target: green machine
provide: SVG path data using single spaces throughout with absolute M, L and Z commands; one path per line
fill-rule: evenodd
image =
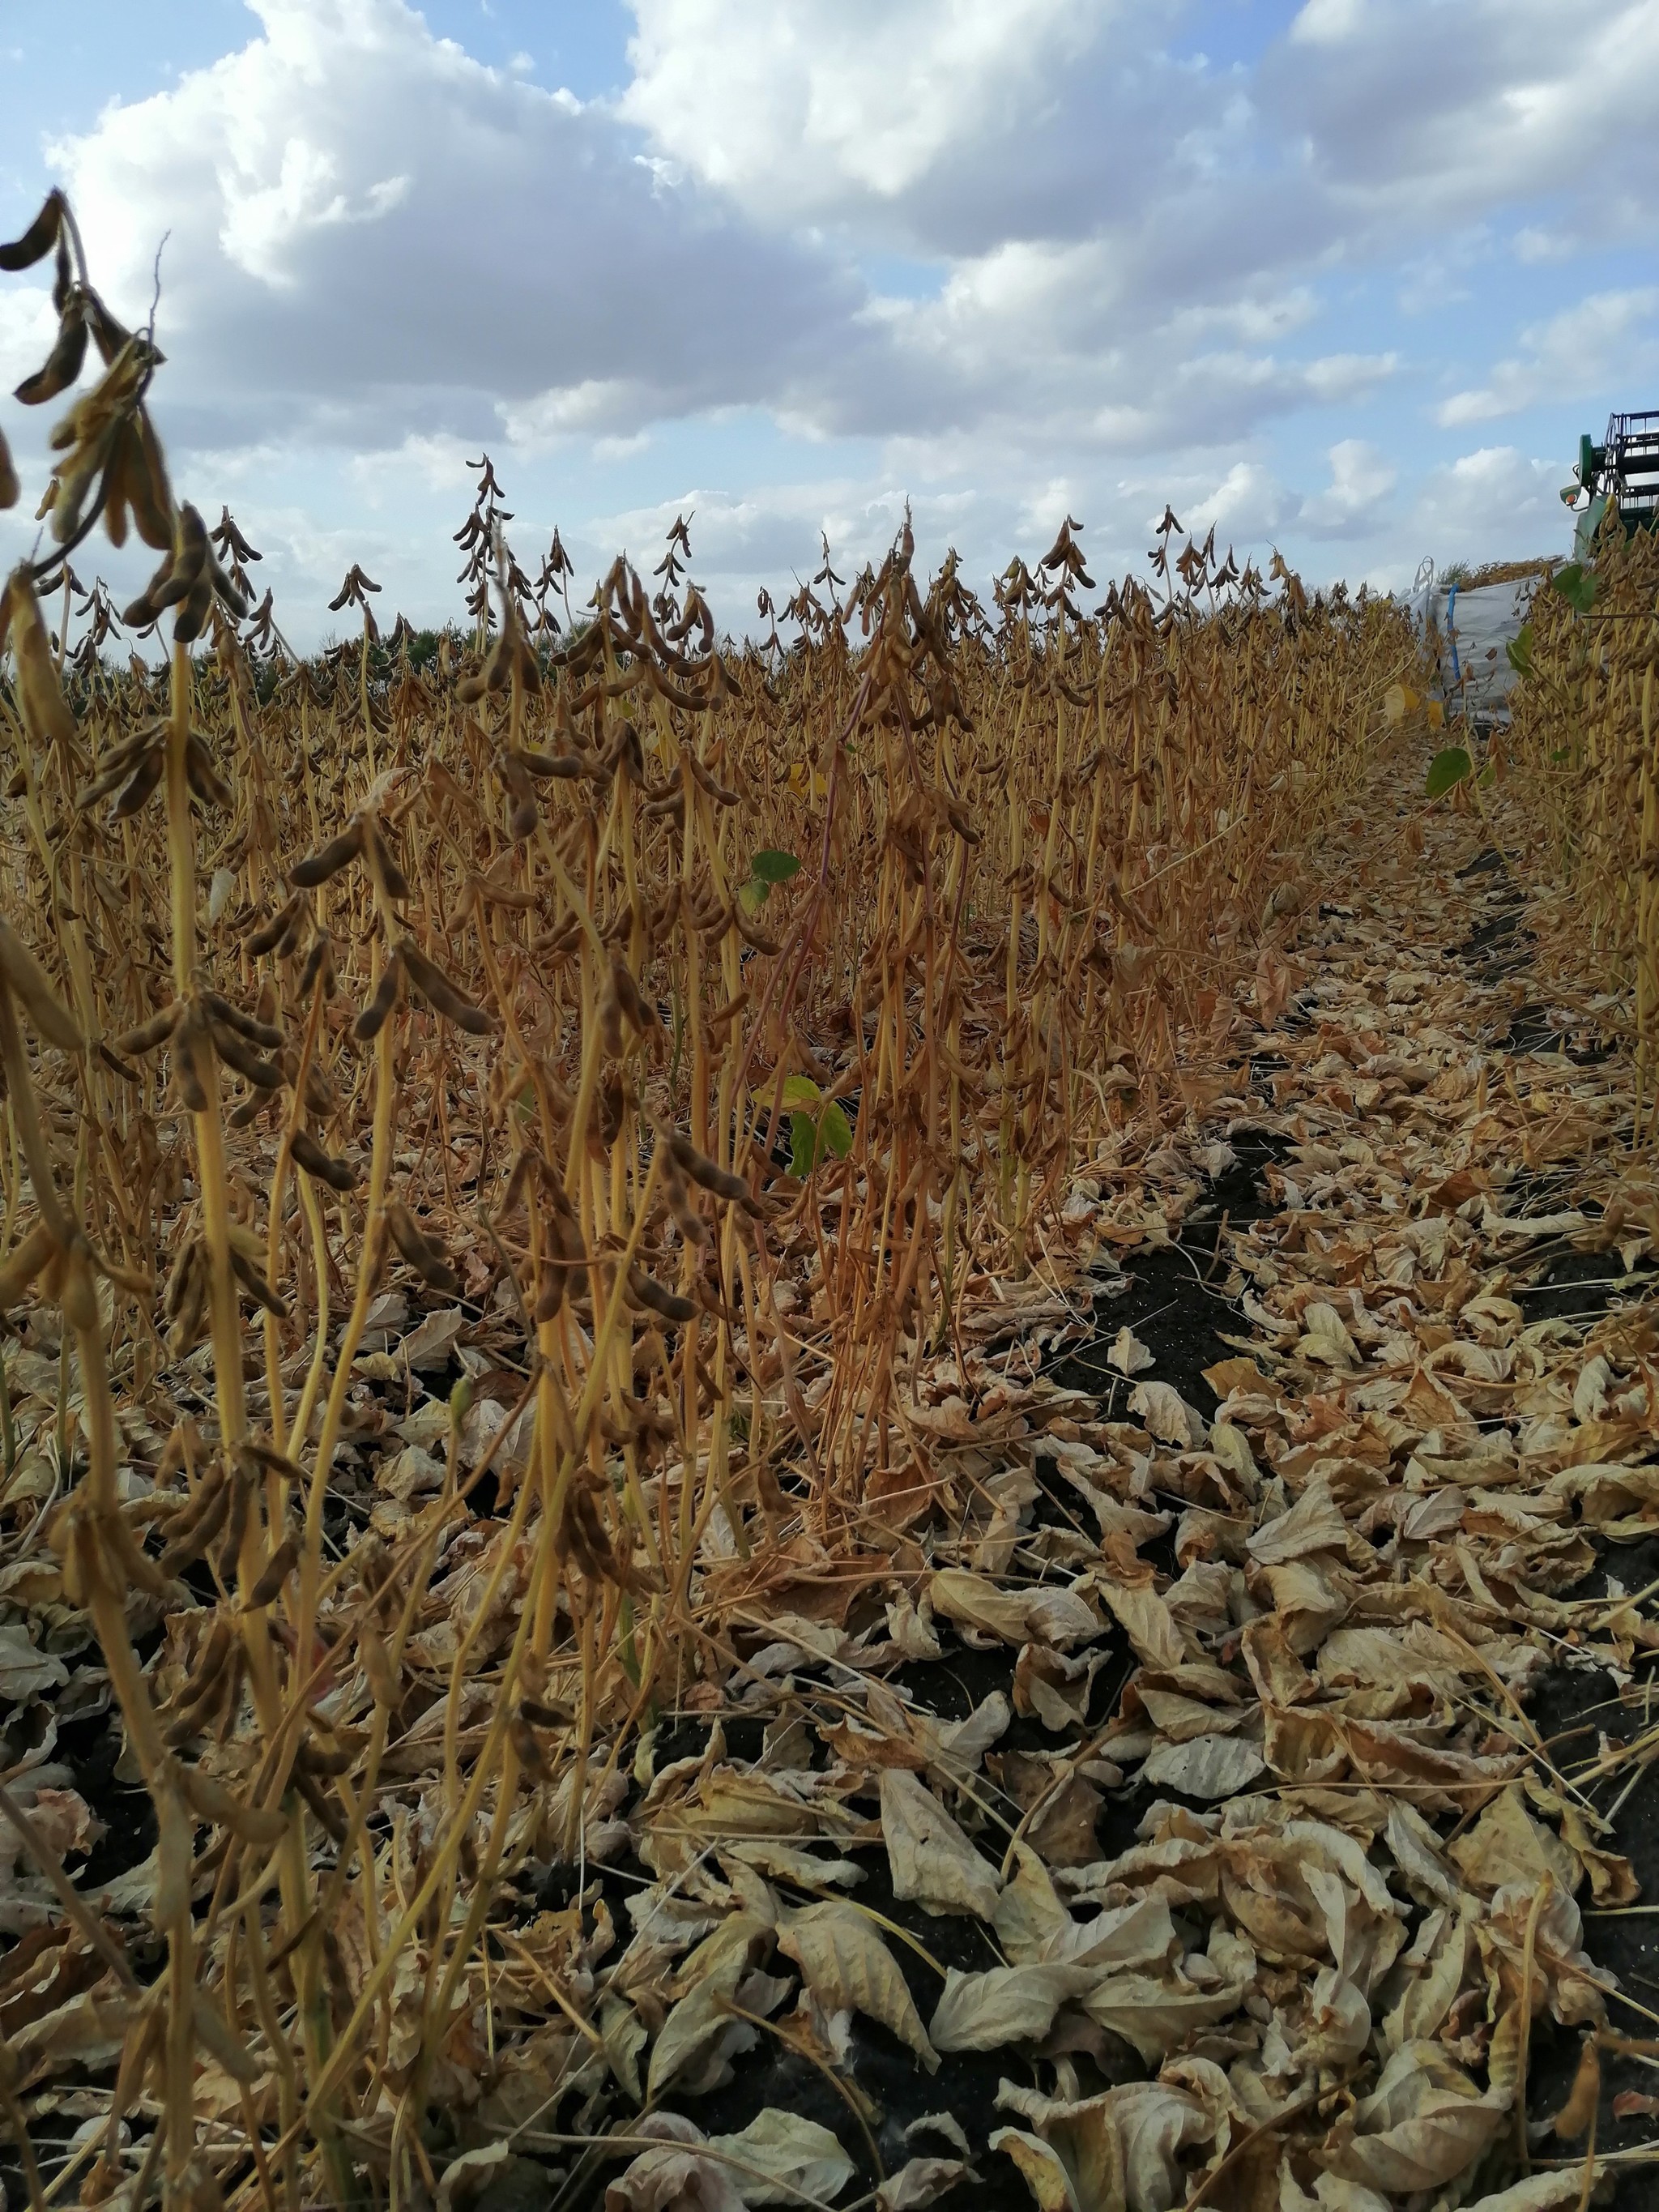
M 1574 559 L 1583 561 L 1609 504 L 1616 509 L 1627 533 L 1638 529 L 1653 529 L 1659 518 L 1659 410 L 1612 414 L 1602 444 L 1595 444 L 1588 433 L 1581 436 L 1576 482 L 1563 489 L 1562 499 L 1577 513 L 1574 544 Z M 1577 502 L 1587 495 L 1587 504 L 1580 509 Z

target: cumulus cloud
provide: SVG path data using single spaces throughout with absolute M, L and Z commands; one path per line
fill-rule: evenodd
M 1613 0 L 1575 20 L 1539 0 L 1311 0 L 1249 61 L 1213 64 L 1197 51 L 1218 0 L 635 0 L 629 85 L 611 105 L 542 87 L 530 52 L 489 70 L 399 0 L 251 0 L 245 43 L 149 99 L 112 105 L 46 151 L 73 191 L 98 275 L 118 311 L 143 314 L 163 231 L 161 416 L 183 487 L 216 503 L 227 486 L 273 544 L 267 574 L 312 586 L 361 555 L 416 606 L 438 612 L 453 592 L 446 538 L 480 446 L 495 447 L 531 539 L 558 521 L 600 568 L 618 543 L 653 539 L 663 482 L 695 488 L 701 569 L 745 598 L 809 559 L 822 528 L 856 562 L 890 538 L 909 495 L 925 550 L 954 539 L 984 573 L 1081 511 L 1101 569 L 1138 560 L 1166 495 L 1197 528 L 1386 573 L 1420 534 L 1491 530 L 1498 546 L 1544 527 L 1559 466 L 1528 459 L 1555 434 L 1527 419 L 1506 444 L 1452 458 L 1467 427 L 1626 387 L 1658 366 L 1659 275 L 1650 248 L 1659 168 L 1645 107 L 1659 69 L 1659 13 L 1650 0 Z M 15 383 L 51 340 L 46 295 L 28 279 L 0 289 L 0 373 Z M 1590 240 L 1608 257 L 1577 307 L 1562 287 Z M 1446 310 L 1462 293 L 1480 305 L 1448 337 Z M 527 6 L 500 49 L 538 38 Z
M 1485 386 L 1460 391 L 1438 405 L 1436 417 L 1443 427 L 1460 427 L 1516 411 L 1546 400 L 1564 400 L 1647 376 L 1659 362 L 1659 287 L 1644 287 L 1593 294 L 1571 308 L 1522 331 L 1521 352 L 1496 362 Z

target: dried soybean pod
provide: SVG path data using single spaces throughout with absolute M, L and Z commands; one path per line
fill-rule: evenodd
M 3 434 L 0 432 L 0 510 L 7 509 L 15 505 L 20 495 L 21 487 L 8 444 Z M 3 649 L 4 635 L 0 630 L 0 649 Z
M 15 240 L 0 243 L 0 270 L 15 273 L 28 267 L 46 256 L 58 239 L 64 205 L 63 195 L 55 187 L 48 195 L 39 213 L 23 234 Z
M 41 1039 L 60 1049 L 77 1054 L 85 1051 L 85 1040 L 76 1022 L 58 1000 L 45 969 L 9 923 L 0 917 L 0 976 L 23 1002 Z
M 183 1000 L 176 1000 L 146 1022 L 125 1033 L 115 1040 L 115 1050 L 129 1056 L 143 1056 L 167 1042 L 179 1025 L 185 1010 Z
M 258 957 L 273 951 L 305 905 L 302 893 L 295 892 L 270 920 L 250 933 L 245 941 L 249 955 Z
M 746 1182 L 696 1151 L 687 1137 L 677 1131 L 668 1133 L 669 1150 L 676 1164 L 692 1180 L 715 1194 L 738 1204 L 751 1212 L 757 1210 Z
M 284 1538 L 248 1594 L 246 1603 L 248 1610 L 258 1610 L 274 1602 L 297 1563 L 298 1549 L 295 1538 L 291 1535 Z
M 708 1224 L 692 1204 L 684 1178 L 672 1164 L 665 1176 L 665 1186 L 671 1212 L 684 1237 L 688 1243 L 702 1245 L 709 1241 L 710 1232 Z
M 279 1050 L 284 1041 L 282 1030 L 270 1024 L 243 1012 L 217 993 L 209 990 L 203 994 L 204 1003 L 210 1017 L 231 1027 L 252 1043 L 266 1050 Z
M 283 1080 L 281 1069 L 270 1060 L 259 1056 L 227 1023 L 210 1022 L 209 1031 L 216 1055 L 257 1089 L 269 1092 L 281 1089 Z
M 363 827 L 361 818 L 354 820 L 342 833 L 317 851 L 301 859 L 290 872 L 289 880 L 296 888 L 307 889 L 321 884 L 349 864 L 362 849 Z
M 88 325 L 80 300 L 73 297 L 63 313 L 57 337 L 43 367 L 16 386 L 14 396 L 23 404 L 34 405 L 58 397 L 72 385 L 80 374 L 87 350 Z
M 230 1255 L 233 1271 L 257 1303 L 279 1320 L 286 1320 L 289 1308 L 267 1281 L 251 1259 L 233 1245 Z
M 204 738 L 193 730 L 188 733 L 185 758 L 187 779 L 191 789 L 205 804 L 227 811 L 233 804 L 234 795 L 229 787 L 218 774 Z
M 53 743 L 72 744 L 76 733 L 76 722 L 62 695 L 54 656 L 27 568 L 21 567 L 13 573 L 6 590 L 10 610 L 9 634 L 16 665 L 18 702 L 30 738 L 42 750 Z
M 385 895 L 395 902 L 405 902 L 411 897 L 411 890 L 406 876 L 396 860 L 379 823 L 372 815 L 367 815 L 362 823 L 365 856 Z
M 387 958 L 374 995 L 360 1012 L 354 1024 L 354 1035 L 361 1042 L 367 1042 L 376 1037 L 391 1013 L 397 999 L 403 973 L 403 960 L 401 951 L 394 951 Z
M 356 1170 L 346 1161 L 331 1156 L 303 1128 L 295 1130 L 290 1143 L 290 1154 L 302 1171 L 343 1194 L 354 1189 L 359 1179 Z
M 457 1297 L 462 1286 L 441 1248 L 421 1230 L 406 1206 L 402 1201 L 393 1201 L 386 1207 L 386 1224 L 400 1254 L 431 1287 Z
M 498 1026 L 495 1017 L 462 994 L 439 967 L 407 941 L 398 948 L 411 985 L 434 1011 L 471 1035 L 492 1036 Z
M 39 1220 L 0 1267 L 0 1312 L 17 1302 L 58 1249 L 56 1239 L 45 1223 Z
M 697 1309 L 694 1303 L 670 1291 L 637 1265 L 630 1266 L 628 1279 L 628 1289 L 631 1300 L 672 1322 L 684 1324 L 696 1318 Z
M 320 987 L 325 998 L 332 998 L 335 986 L 335 969 L 332 954 L 332 939 L 328 931 L 318 931 L 308 949 L 299 980 L 300 996 L 307 1000 L 315 988 Z
M 129 818 L 143 808 L 160 782 L 165 765 L 165 755 L 161 745 L 153 745 L 142 753 L 111 805 L 108 819 L 113 823 Z

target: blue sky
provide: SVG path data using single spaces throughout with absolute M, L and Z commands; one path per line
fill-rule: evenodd
M 583 8 L 505 0 L 85 1 L 67 15 L 0 4 L 0 234 L 21 228 L 50 181 L 71 190 L 97 276 L 118 313 L 143 313 L 157 241 L 167 233 L 155 409 L 181 493 L 237 513 L 296 642 L 327 631 L 326 599 L 356 559 L 418 620 L 457 608 L 451 532 L 470 503 L 465 459 L 489 449 L 514 511 L 514 550 L 532 572 L 557 524 L 586 580 L 621 549 L 649 558 L 675 512 L 693 507 L 694 570 L 732 628 L 752 621 L 756 591 L 812 572 L 826 531 L 843 572 L 892 536 L 908 499 L 928 558 L 955 544 L 981 586 L 1014 554 L 1040 554 L 1065 512 L 1084 521 L 1097 576 L 1141 565 L 1162 507 L 1258 557 L 1277 544 L 1309 577 L 1407 584 L 1422 557 L 1500 557 L 1557 548 L 1568 531 L 1558 498 L 1577 442 L 1615 407 L 1659 404 L 1659 163 L 1650 125 L 1659 89 L 1659 0 L 1604 0 L 1592 11 L 1523 0 L 606 0 Z M 36 366 L 51 339 L 51 307 L 33 275 L 0 280 L 0 390 Z M 27 487 L 44 480 L 43 423 L 8 401 L 0 410 Z M 82 561 L 126 590 L 137 563 L 101 546 Z M 0 518 L 0 557 L 30 541 L 22 507 Z

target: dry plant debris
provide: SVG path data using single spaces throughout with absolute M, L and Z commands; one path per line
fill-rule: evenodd
M 1075 524 L 981 609 L 950 564 L 923 590 L 907 536 L 848 589 L 826 561 L 763 649 L 720 641 L 677 523 L 652 589 L 619 562 L 574 622 L 557 540 L 533 586 L 512 557 L 493 469 L 460 537 L 475 630 L 421 664 L 406 623 L 382 637 L 361 567 L 341 586 L 362 640 L 306 663 L 252 600 L 252 545 L 174 501 L 147 398 L 161 356 L 99 300 L 57 197 L 0 267 L 56 256 L 63 336 L 25 402 L 67 395 L 92 345 L 105 368 L 55 432 L 47 555 L 11 577 L 0 1049 L 5 1079 L 0 1421 L 0 2100 L 29 2203 L 571 2209 L 1016 2203 L 1091 2212 L 1379 2212 L 1577 2205 L 1649 2100 L 1626 2087 L 1603 2120 L 1601 2062 L 1650 2060 L 1643 2002 L 1590 1956 L 1584 1916 L 1638 1898 L 1617 1825 L 1659 1746 L 1646 1714 L 1652 1592 L 1616 1570 L 1659 1526 L 1648 1276 L 1659 1219 L 1619 997 L 1558 959 L 1544 1036 L 1528 1039 L 1519 912 L 1545 915 L 1561 873 L 1529 787 L 1473 782 L 1425 817 L 1413 641 L 1389 602 L 1308 594 L 1161 532 L 1155 594 L 1126 583 L 1094 614 Z M 67 556 L 99 521 L 163 556 L 125 616 L 76 585 Z M 1559 1680 L 1607 1683 L 1565 1733 L 1540 1730 L 1536 1700 Z M 1583 2039 L 1558 2107 L 1527 2094 L 1560 2030 Z M 165 622 L 165 670 L 103 649 Z

